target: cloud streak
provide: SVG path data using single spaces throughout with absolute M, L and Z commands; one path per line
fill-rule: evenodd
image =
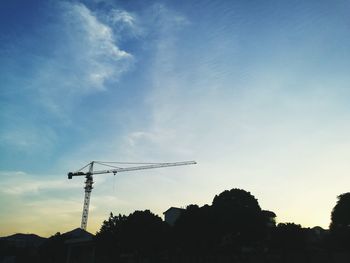
M 5 73 L 15 82 L 12 86 L 4 87 L 5 93 L 1 116 L 3 123 L 0 132 L 0 145 L 14 152 L 28 153 L 33 152 L 37 153 L 44 152 L 49 154 L 53 152 L 60 141 L 59 130 L 63 130 L 80 121 L 76 117 L 88 103 L 92 96 L 110 92 L 118 88 L 118 84 L 123 75 L 134 66 L 135 59 L 134 55 L 120 47 L 119 42 L 126 35 L 137 31 L 136 18 L 131 14 L 121 9 L 115 11 L 113 21 L 104 19 L 100 13 L 92 11 L 83 3 L 66 1 L 50 2 L 45 5 L 47 15 L 42 14 L 43 23 L 39 25 L 33 34 L 24 35 L 22 41 L 8 44 L 4 49 L 9 50 L 6 54 L 14 70 Z M 122 31 L 115 29 L 122 27 Z M 31 108 L 30 112 L 25 108 Z M 11 44 L 11 49 L 7 48 Z
M 117 41 L 118 37 L 108 23 L 103 23 L 97 16 L 82 3 L 73 2 L 61 2 L 56 5 L 56 14 L 52 23 L 47 25 L 43 32 L 53 37 L 47 41 L 53 41 L 56 43 L 44 43 L 51 47 L 51 51 L 45 56 L 36 60 L 36 72 L 31 87 L 34 92 L 38 92 L 40 98 L 40 102 L 53 112 L 58 114 L 63 110 L 74 107 L 81 101 L 81 97 L 95 92 L 107 90 L 106 83 L 115 83 L 119 80 L 123 73 L 129 69 L 133 62 L 133 55 L 119 48 Z M 132 16 L 123 10 L 123 20 L 115 21 L 115 23 L 126 23 L 130 24 L 132 20 Z
M 0 171 L 0 175 L 3 179 L 0 183 L 1 193 L 9 195 L 18 195 L 16 196 L 39 194 L 48 191 L 59 191 L 72 189 L 77 188 L 82 186 L 77 182 L 69 182 L 68 184 L 66 178 L 58 179 L 53 179 L 54 176 L 50 176 L 51 179 L 34 176 L 21 171 Z

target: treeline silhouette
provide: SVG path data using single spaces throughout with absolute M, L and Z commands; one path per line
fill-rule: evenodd
M 251 193 L 241 189 L 230 189 L 215 196 L 211 205 L 205 205 L 201 207 L 194 205 L 187 206 L 172 226 L 163 221 L 160 217 L 148 210 L 135 212 L 127 216 L 110 214 L 109 218 L 105 220 L 94 238 L 93 245 L 89 244 L 92 251 L 81 250 L 77 253 L 85 254 L 85 259 L 78 255 L 68 262 L 88 262 L 107 263 L 111 262 L 140 263 L 152 262 L 177 263 L 235 262 L 248 263 L 263 262 L 274 263 L 280 262 L 293 263 L 314 262 L 335 263 L 350 262 L 350 193 L 341 194 L 331 214 L 330 230 L 325 230 L 320 227 L 304 228 L 294 223 L 281 223 L 276 225 L 274 212 L 261 209 L 257 200 Z M 17 262 L 67 262 L 67 241 L 68 237 L 57 233 L 37 248 L 35 253 L 26 251 L 28 256 L 24 258 L 18 257 Z M 91 258 L 86 258 L 90 251 Z M 4 251 L 1 245 L 0 254 Z
M 289 223 L 281 223 L 276 226 L 274 212 L 262 210 L 257 200 L 251 193 L 241 189 L 234 189 L 225 191 L 214 197 L 212 204 L 200 207 L 196 205 L 190 205 L 184 210 L 174 226 L 170 226 L 148 210 L 135 212 L 126 217 L 121 215 L 115 216 L 111 214 L 109 219 L 105 221 L 96 236 L 97 252 L 97 262 L 328 262 L 350 262 L 350 200 L 348 200 L 350 193 L 340 195 L 339 200 L 332 213 L 330 231 L 326 231 L 320 227 L 310 228 L 302 228 L 299 224 Z

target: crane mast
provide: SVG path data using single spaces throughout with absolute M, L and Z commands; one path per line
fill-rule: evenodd
M 191 161 L 168 163 L 144 163 L 141 165 L 130 167 L 118 167 L 111 165 L 116 163 L 121 164 L 142 164 L 140 163 L 132 163 L 110 162 L 106 162 L 92 161 L 77 171 L 68 173 L 68 179 L 72 179 L 74 175 L 75 176 L 85 176 L 86 180 L 84 190 L 85 188 L 85 193 L 83 206 L 83 210 L 81 224 L 81 229 L 86 230 L 89 211 L 89 207 L 91 194 L 93 187 L 92 188 L 93 182 L 93 175 L 98 174 L 104 174 L 113 173 L 114 175 L 119 172 L 133 171 L 138 170 L 150 169 L 166 167 L 187 165 L 196 164 L 196 161 Z M 114 168 L 113 169 L 101 170 L 94 171 L 94 163 Z M 86 173 L 82 171 L 87 168 L 89 169 Z
M 81 229 L 86 230 L 88 217 L 89 207 L 90 202 L 91 192 L 93 188 L 92 186 L 93 184 L 93 177 L 92 179 L 93 168 L 94 162 L 91 162 L 89 166 L 89 172 L 87 176 L 86 174 L 85 188 L 84 186 L 85 191 L 85 195 L 84 200 L 82 217 L 81 224 Z

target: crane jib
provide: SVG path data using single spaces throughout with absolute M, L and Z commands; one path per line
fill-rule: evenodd
M 107 170 L 93 171 L 92 174 L 101 174 L 114 173 L 131 171 L 140 170 L 150 169 L 161 168 L 165 167 L 178 166 L 196 164 L 196 162 L 192 161 L 190 162 L 186 162 L 168 163 L 158 164 L 152 165 L 148 165 L 132 167 L 119 168 Z
M 132 167 L 118 167 L 111 165 L 112 162 L 108 162 L 92 161 L 79 170 L 75 172 L 68 172 L 68 179 L 72 179 L 73 176 L 86 176 L 85 187 L 84 186 L 85 192 L 83 211 L 81 225 L 81 229 L 86 230 L 89 210 L 89 207 L 91 192 L 93 188 L 93 179 L 92 175 L 99 174 L 104 174 L 111 173 L 115 174 L 119 172 L 133 171 L 138 170 L 150 169 L 166 167 L 178 166 L 196 164 L 196 161 L 190 161 L 170 163 L 155 163 L 149 164 L 143 163 L 143 165 L 136 166 Z M 114 169 L 94 171 L 94 163 L 111 167 Z M 88 172 L 83 172 L 82 170 L 89 168 Z M 132 164 L 130 163 L 122 163 L 125 164 Z M 135 164 L 137 163 L 132 163 Z
M 131 167 L 119 168 L 107 170 L 103 170 L 88 172 L 87 173 L 79 171 L 77 172 L 69 172 L 68 175 L 68 179 L 72 179 L 73 176 L 85 176 L 98 174 L 102 174 L 113 173 L 115 174 L 119 172 L 133 171 L 138 170 L 152 169 L 159 168 L 175 166 L 178 166 L 196 164 L 196 162 L 194 161 L 188 161 L 186 162 L 164 163 L 158 164 L 147 165 Z

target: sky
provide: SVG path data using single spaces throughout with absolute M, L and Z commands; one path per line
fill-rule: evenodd
M 84 193 L 84 177 L 67 180 L 67 172 L 78 170 L 90 161 L 169 162 L 196 160 L 196 165 L 120 173 L 116 175 L 95 175 L 87 230 L 95 234 L 110 212 L 127 215 L 133 211 L 149 209 L 160 216 L 171 206 L 184 207 L 190 204 L 210 204 L 215 195 L 232 188 L 240 188 L 250 192 L 257 198 L 262 209 L 275 211 L 278 222 L 293 222 L 306 227 L 320 226 L 327 228 L 330 222 L 330 215 L 339 195 L 349 191 L 350 125 L 350 2 L 346 0 L 325 1 L 319 0 L 270 0 L 266 1 L 250 0 L 215 1 L 203 0 L 153 1 L 131 0 L 39 1 L 1 0 L 0 8 L 0 236 L 21 232 L 48 236 L 80 227 Z

